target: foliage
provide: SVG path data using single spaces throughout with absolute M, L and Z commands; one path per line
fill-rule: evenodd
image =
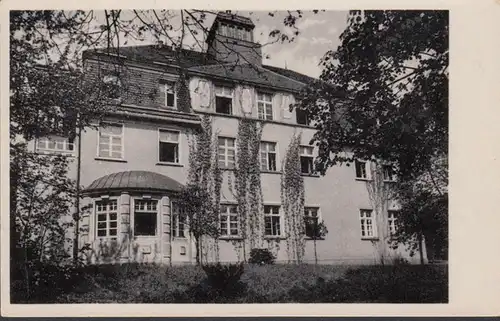
M 214 290 L 216 294 L 224 296 L 231 295 L 235 295 L 234 292 L 240 289 L 239 285 L 239 281 L 241 277 L 244 272 L 244 267 L 242 263 L 234 264 L 227 264 L 223 265 L 219 263 L 215 264 L 202 266 L 207 276 L 207 280 L 210 287 Z
M 78 270 L 80 277 L 68 288 L 60 293 L 47 292 L 46 296 L 40 298 L 39 303 L 206 303 L 318 303 L 322 302 L 339 303 L 343 302 L 374 303 L 439 303 L 448 301 L 447 288 L 448 281 L 447 266 L 417 266 L 413 265 L 391 266 L 363 266 L 359 267 L 318 265 L 246 265 L 234 292 L 228 291 L 221 295 L 212 289 L 203 270 L 197 266 L 163 266 L 151 264 L 125 264 L 119 265 L 87 266 Z
M 250 257 L 248 261 L 249 263 L 254 264 L 274 264 L 276 258 L 275 257 L 269 249 L 263 248 L 252 248 L 250 252 Z
M 303 109 L 318 129 L 312 140 L 319 145 L 319 154 L 316 160 L 317 168 L 323 173 L 331 166 L 360 159 L 378 161 L 392 164 L 401 184 L 402 197 L 408 200 L 403 202 L 407 209 L 402 209 L 412 215 L 402 215 L 400 220 L 409 226 L 400 232 L 407 235 L 400 240 L 407 240 L 422 233 L 422 224 L 413 224 L 413 217 L 419 217 L 418 221 L 426 220 L 430 215 L 419 212 L 420 206 L 411 203 L 411 199 L 424 194 L 418 190 L 423 186 L 416 183 L 424 175 L 432 177 L 427 182 L 433 185 L 436 173 L 432 169 L 439 160 L 447 160 L 448 150 L 448 100 L 449 28 L 447 11 L 351 11 L 349 19 L 349 24 L 341 35 L 341 43 L 337 50 L 326 53 L 322 61 L 323 70 L 319 81 L 305 90 L 298 108 Z M 436 200 L 445 193 L 436 193 L 428 203 L 446 203 Z M 447 182 L 447 165 L 441 172 Z M 440 213 L 446 216 L 444 206 Z M 413 193 L 406 193 L 407 188 Z
M 281 184 L 281 200 L 284 212 L 285 228 L 287 240 L 287 253 L 289 261 L 301 262 L 305 251 L 305 239 L 304 210 L 305 194 L 303 178 L 301 174 L 300 151 L 301 134 L 292 136 L 292 137 L 285 156 L 282 167 Z
M 199 265 L 201 262 L 201 253 L 200 240 L 202 236 L 217 237 L 219 230 L 217 222 L 218 213 L 213 211 L 212 204 L 212 197 L 203 186 L 188 184 L 178 195 L 177 201 L 181 210 L 180 215 L 184 216 L 188 225 L 190 234 L 194 237 L 197 248 L 196 261 Z
M 240 231 L 242 239 L 249 240 L 250 248 L 261 245 L 263 237 L 262 230 L 263 230 L 262 203 L 262 197 L 260 167 L 260 144 L 263 128 L 263 124 L 257 120 L 244 118 L 239 120 L 237 137 L 236 166 L 234 170 L 234 183 L 229 182 L 232 191 L 238 203 L 238 211 Z M 238 242 L 237 246 L 243 248 L 243 260 L 247 261 L 246 252 L 246 245 Z
M 319 218 L 314 219 L 304 217 L 306 233 L 307 237 L 313 240 L 315 263 L 316 264 L 318 263 L 317 248 L 317 240 L 322 240 L 327 236 L 328 232 L 327 226 L 325 225 L 324 221 L 320 221 Z

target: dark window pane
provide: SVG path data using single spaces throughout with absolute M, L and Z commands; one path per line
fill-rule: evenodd
M 167 107 L 175 107 L 175 97 L 174 93 L 167 93 L 166 96 L 166 103 Z
M 157 219 L 157 214 L 155 213 L 139 213 L 141 214 L 136 214 L 134 217 L 134 234 L 137 235 L 152 235 L 152 236 L 156 235 Z
M 276 154 L 272 153 L 270 153 L 268 154 L 269 166 L 269 170 L 272 171 L 276 171 Z
M 99 237 L 106 236 L 106 230 L 98 230 L 98 235 Z
M 313 170 L 313 161 L 312 157 L 308 157 L 302 156 L 300 157 L 301 165 L 301 172 L 305 174 L 312 174 Z
M 305 111 L 298 109 L 296 109 L 296 114 L 297 122 L 298 124 L 309 125 L 309 121 L 306 113 L 305 112 Z
M 160 142 L 160 150 L 159 161 L 161 162 L 165 162 L 178 163 L 178 144 L 165 142 Z
M 216 96 L 216 113 L 227 114 L 232 114 L 232 99 L 228 97 L 220 97 Z
M 364 162 L 355 161 L 356 177 L 361 178 L 366 178 L 366 163 Z

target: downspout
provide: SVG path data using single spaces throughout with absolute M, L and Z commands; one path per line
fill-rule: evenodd
M 78 141 L 77 162 L 77 167 L 76 190 L 76 211 L 74 217 L 75 227 L 74 231 L 73 254 L 73 261 L 75 265 L 78 263 L 79 243 L 79 232 L 80 210 L 80 198 L 81 190 L 80 192 L 81 170 L 81 142 L 82 134 L 81 118 L 78 114 L 78 132 L 77 137 Z

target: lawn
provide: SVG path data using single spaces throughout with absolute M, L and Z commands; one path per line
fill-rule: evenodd
M 28 302 L 23 296 L 22 282 L 13 282 L 12 302 L 48 303 L 52 302 L 67 303 L 307 303 L 321 302 L 356 303 L 444 303 L 448 301 L 448 268 L 445 264 L 440 266 L 426 265 L 365 266 L 297 265 L 287 264 L 265 265 L 244 265 L 244 271 L 239 281 L 231 283 L 231 288 L 223 291 L 215 291 L 203 269 L 197 266 L 172 266 L 124 264 L 120 265 L 89 266 L 71 272 L 69 279 L 62 281 L 60 276 L 51 276 L 52 279 L 38 286 L 37 292 Z

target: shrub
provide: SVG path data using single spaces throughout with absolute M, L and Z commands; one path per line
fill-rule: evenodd
M 249 263 L 256 264 L 274 264 L 275 258 L 275 257 L 271 252 L 270 250 L 265 248 L 263 249 L 253 248 L 250 253 Z
M 208 290 L 213 290 L 215 295 L 230 296 L 235 294 L 241 290 L 242 285 L 240 279 L 244 271 L 244 267 L 242 263 L 236 264 L 221 265 L 220 263 L 202 266 L 207 276 L 207 285 L 211 288 Z

